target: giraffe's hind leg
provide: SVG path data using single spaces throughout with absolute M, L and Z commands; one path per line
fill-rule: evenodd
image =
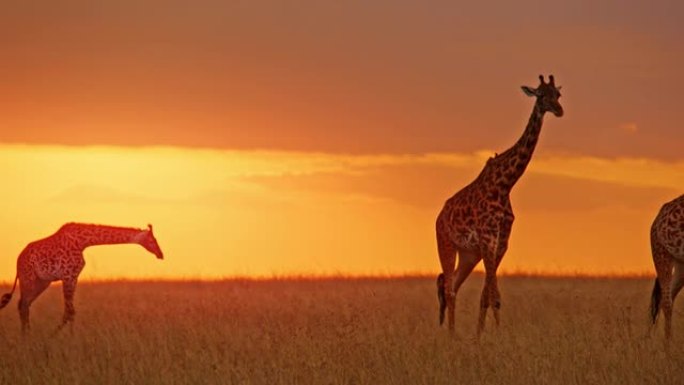
M 667 335 L 670 335 L 671 331 L 671 319 L 673 311 L 675 298 L 681 290 L 684 285 L 684 262 L 673 260 L 674 269 L 672 277 L 671 285 L 671 289 L 669 290 L 671 301 L 670 299 L 669 309 L 666 314 L 666 327 L 670 330 Z M 665 313 L 665 307 L 663 307 L 664 311 Z
M 665 332 L 666 340 L 669 340 L 671 333 L 672 301 L 672 277 L 674 261 L 664 247 L 657 244 L 652 245 L 653 258 L 661 293 L 660 306 L 662 309 L 665 319 Z
M 453 290 L 455 295 L 458 292 L 461 286 L 473 270 L 474 268 L 480 260 L 479 256 L 475 252 L 465 251 L 458 251 L 458 265 L 454 274 Z
M 452 282 L 450 285 L 453 299 L 452 308 L 455 313 L 455 299 L 460 288 L 479 261 L 479 257 L 474 253 L 467 251 L 458 251 L 458 265 L 453 275 Z M 438 279 L 438 285 L 438 290 L 442 289 L 438 293 L 443 295 L 445 291 L 445 274 L 442 274 Z M 446 303 L 442 305 L 442 297 L 440 297 L 440 325 L 443 320 L 443 313 Z
M 458 265 L 454 274 L 453 288 L 454 298 L 454 303 L 457 294 L 460 288 L 469 275 L 480 260 L 479 256 L 476 253 L 469 251 L 462 250 L 458 252 Z
M 30 328 L 29 315 L 30 307 L 33 301 L 50 285 L 50 281 L 42 280 L 34 276 L 22 277 L 20 280 L 20 284 L 21 296 L 18 304 L 18 308 L 23 332 L 27 332 Z
M 446 309 L 447 313 L 448 329 L 453 332 L 455 328 L 455 322 L 454 318 L 455 314 L 455 294 L 453 287 L 454 270 L 456 258 L 456 249 L 452 241 L 448 238 L 447 234 L 440 232 L 438 227 L 437 235 L 438 251 L 443 273 L 443 278 L 441 281 L 443 285 L 443 294 L 446 300 Z M 440 322 L 443 322 L 443 311 L 444 307 L 440 304 Z

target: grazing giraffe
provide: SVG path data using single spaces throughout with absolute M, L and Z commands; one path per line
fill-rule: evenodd
M 4 294 L 0 300 L 0 309 L 9 304 L 19 279 L 21 295 L 18 306 L 23 332 L 29 330 L 29 309 L 32 302 L 49 286 L 52 281 L 62 280 L 65 311 L 58 330 L 74 319 L 75 313 L 73 299 L 79 275 L 85 265 L 83 254 L 84 249 L 90 246 L 113 244 L 139 244 L 152 253 L 159 259 L 163 259 L 163 254 L 153 234 L 151 225 L 146 229 L 129 228 L 77 223 L 67 223 L 56 232 L 46 238 L 29 243 L 20 254 L 17 260 L 17 270 L 13 287 L 10 293 Z
M 653 324 L 655 324 L 661 305 L 665 318 L 665 334 L 668 341 L 671 335 L 671 324 L 673 301 L 684 285 L 684 194 L 662 206 L 652 225 L 650 234 L 652 255 L 657 275 L 653 290 L 650 310 Z
M 492 306 L 497 326 L 499 322 L 500 294 L 497 286 L 496 271 L 508 247 L 508 241 L 514 218 L 509 195 L 512 188 L 524 172 L 531 159 L 540 134 L 544 113 L 549 112 L 560 118 L 563 114 L 563 109 L 558 100 L 560 96 L 560 86 L 556 88 L 553 75 L 549 76 L 549 82 L 545 84 L 544 77 L 540 75 L 540 84 L 536 89 L 525 86 L 521 87 L 526 95 L 537 97 L 527 126 L 519 140 L 509 150 L 490 158 L 476 179 L 447 200 L 436 221 L 436 232 L 439 257 L 443 272 L 437 277 L 437 287 L 440 306 L 440 326 L 443 322 L 445 311 L 448 307 L 448 329 L 454 331 L 455 298 L 459 288 L 480 260 L 484 260 L 486 275 L 484 287 L 481 296 L 477 335 L 483 331 L 487 309 Z M 457 254 L 459 264 L 454 272 Z

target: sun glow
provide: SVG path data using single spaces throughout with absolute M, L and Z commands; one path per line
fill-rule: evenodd
M 0 261 L 1 280 L 12 279 L 16 257 L 27 242 L 47 236 L 65 222 L 73 221 L 142 227 L 151 222 L 167 258 L 160 263 L 138 246 L 112 246 L 87 249 L 84 279 L 133 278 L 214 278 L 237 276 L 436 273 L 439 268 L 434 239 L 434 219 L 444 200 L 473 178 L 490 152 L 470 154 L 376 155 L 357 156 L 316 153 L 211 150 L 161 147 L 80 147 L 5 145 L 0 146 L 0 178 L 4 181 L 0 196 L 3 205 L 0 215 L 0 249 L 5 256 Z M 677 195 L 673 187 L 684 178 L 682 165 L 645 160 L 576 158 L 539 155 L 512 194 L 517 217 L 503 271 L 614 273 L 650 272 L 647 230 L 661 203 Z

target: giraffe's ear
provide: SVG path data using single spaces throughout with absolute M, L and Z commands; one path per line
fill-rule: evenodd
M 525 94 L 532 97 L 536 97 L 539 96 L 539 91 L 536 89 L 526 86 L 521 86 L 522 89 Z
M 153 229 L 151 224 L 148 224 L 148 228 L 149 232 L 152 232 Z

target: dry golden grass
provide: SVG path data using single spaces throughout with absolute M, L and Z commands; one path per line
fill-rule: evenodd
M 32 309 L 32 332 L 29 338 L 21 338 L 15 298 L 10 306 L 0 312 L 0 384 L 469 384 L 664 384 L 684 382 L 684 324 L 682 314 L 676 310 L 674 324 L 675 339 L 667 352 L 663 345 L 662 324 L 654 335 L 649 334 L 647 310 L 652 283 L 650 279 L 579 279 L 516 277 L 500 278 L 503 300 L 501 328 L 496 329 L 490 318 L 484 335 L 478 343 L 474 337 L 482 276 L 475 275 L 468 280 L 459 295 L 457 306 L 457 332 L 454 337 L 438 325 L 437 303 L 433 279 L 424 278 L 194 282 L 141 282 L 81 283 L 76 294 L 77 318 L 73 330 L 52 337 L 48 336 L 62 316 L 61 290 L 57 284 L 36 301 Z

